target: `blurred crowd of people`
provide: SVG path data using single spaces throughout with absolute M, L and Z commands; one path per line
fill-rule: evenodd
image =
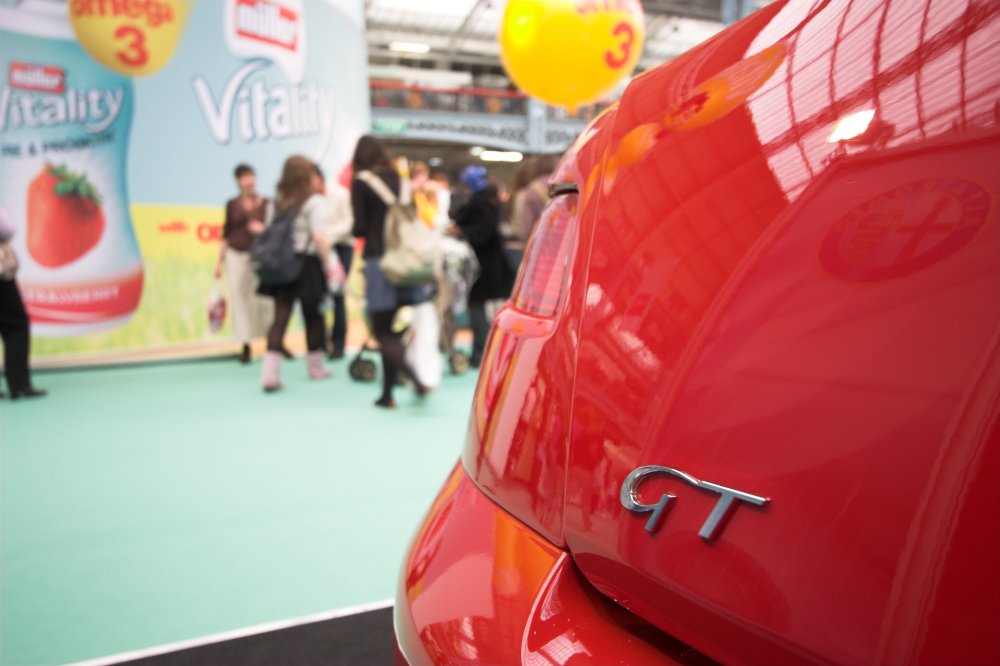
M 273 199 L 258 193 L 254 171 L 249 165 L 239 165 L 234 173 L 238 195 L 227 202 L 222 244 L 214 272 L 227 277 L 234 336 L 241 345 L 240 362 L 250 362 L 252 339 L 265 335 L 268 347 L 262 362 L 261 383 L 265 392 L 281 390 L 281 362 L 291 356 L 283 341 L 293 309 L 298 303 L 305 325 L 307 374 L 314 380 L 330 376 L 324 362 L 345 357 L 347 314 L 344 283 L 355 261 L 362 261 L 364 313 L 371 337 L 377 342 L 382 362 L 382 390 L 374 405 L 390 409 L 396 406 L 393 392 L 402 376 L 422 398 L 431 388 L 408 361 L 397 321 L 399 309 L 446 297 L 461 300 L 472 331 L 471 367 L 480 366 L 491 322 L 489 304 L 510 297 L 522 248 L 548 199 L 547 178 L 555 164 L 552 157 L 529 157 L 517 167 L 510 188 L 492 179 L 484 165 L 470 165 L 458 172 L 454 185 L 445 171 L 393 156 L 377 138 L 367 135 L 358 140 L 350 166 L 335 178 L 326 178 L 318 165 L 299 155 L 286 159 Z M 418 220 L 441 237 L 442 259 L 457 242 L 475 260 L 475 272 L 467 285 L 445 285 L 443 265 L 437 279 L 426 284 L 400 286 L 389 280 L 378 263 L 385 251 L 385 224 L 390 202 L 400 196 L 406 182 Z M 300 277 L 292 283 L 278 287 L 258 284 L 250 254 L 256 239 L 279 216 L 289 212 L 295 216 L 292 225 L 295 250 L 304 261 Z M 323 305 L 329 303 L 332 319 L 328 338 Z

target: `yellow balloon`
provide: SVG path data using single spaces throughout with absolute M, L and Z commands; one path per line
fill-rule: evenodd
M 108 68 L 125 75 L 140 76 L 151 74 L 165 65 L 173 55 L 189 11 L 188 0 L 69 0 L 68 7 L 70 21 L 80 43 L 89 54 Z
M 508 0 L 499 32 L 501 59 L 511 80 L 524 92 L 551 104 L 565 106 L 571 109 L 598 100 L 613 89 L 621 79 L 632 72 L 643 50 L 644 36 L 643 12 L 637 0 Z

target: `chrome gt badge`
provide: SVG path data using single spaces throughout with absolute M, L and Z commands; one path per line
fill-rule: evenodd
M 654 475 L 661 474 L 674 476 L 695 487 L 719 494 L 719 499 L 698 533 L 705 540 L 712 541 L 721 533 L 726 518 L 735 508 L 738 500 L 762 507 L 770 503 L 769 499 L 700 480 L 685 472 L 672 468 L 660 466 L 642 466 L 631 472 L 623 482 L 620 493 L 620 500 L 625 509 L 634 513 L 653 512 L 645 526 L 646 531 L 653 533 L 657 531 L 668 507 L 676 499 L 675 495 L 667 493 L 662 495 L 656 504 L 644 504 L 639 501 L 638 488 L 644 478 Z

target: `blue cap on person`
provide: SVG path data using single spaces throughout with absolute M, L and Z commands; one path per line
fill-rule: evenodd
M 460 179 L 473 193 L 485 190 L 489 186 L 489 181 L 486 168 L 480 165 L 471 165 L 464 168 L 460 174 Z

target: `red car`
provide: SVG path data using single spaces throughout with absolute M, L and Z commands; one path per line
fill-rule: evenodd
M 405 559 L 394 613 L 400 661 L 411 664 L 979 664 L 1000 664 L 1000 182 L 1000 4 L 995 0 L 805 0 L 770 5 L 677 59 L 634 80 L 618 104 L 596 120 L 563 160 L 550 185 L 553 196 L 527 252 L 515 293 L 495 322 L 477 389 L 462 459 L 438 496 Z

